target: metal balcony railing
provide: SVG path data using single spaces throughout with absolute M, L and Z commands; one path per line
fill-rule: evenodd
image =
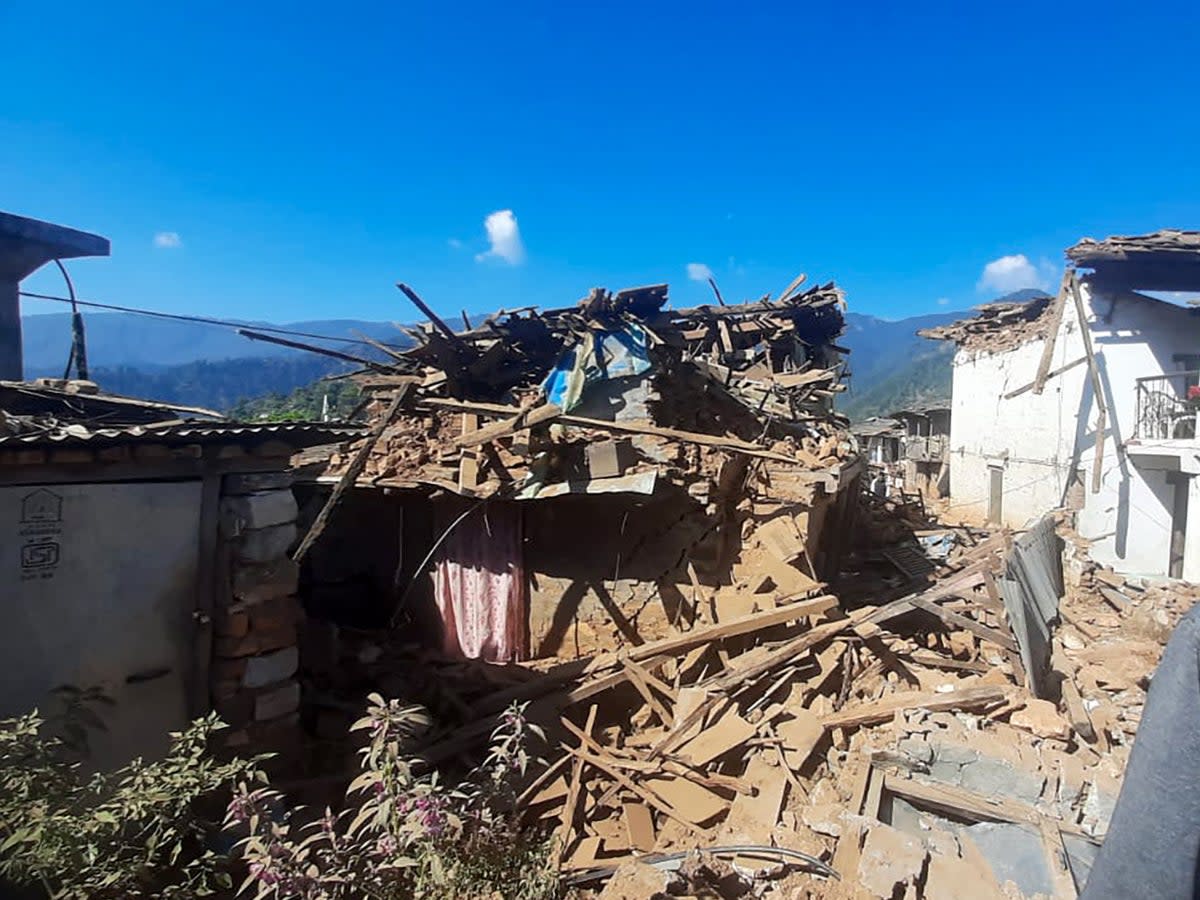
M 1194 439 L 1197 435 L 1197 416 L 1200 411 L 1200 370 L 1189 370 L 1158 376 L 1143 377 L 1136 380 L 1136 418 L 1135 437 L 1144 440 Z

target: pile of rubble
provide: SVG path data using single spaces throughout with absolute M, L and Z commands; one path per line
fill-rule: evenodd
M 668 308 L 666 284 L 613 292 L 598 288 L 576 306 L 559 309 L 502 311 L 456 333 L 405 286 L 400 286 L 430 320 L 426 328 L 409 331 L 417 344 L 357 378 L 368 395 L 373 434 L 331 458 L 328 475 L 346 475 L 373 485 L 404 487 L 422 485 L 470 496 L 549 496 L 567 484 L 622 477 L 628 481 L 660 475 L 700 492 L 715 481 L 728 454 L 811 470 L 828 469 L 851 455 L 852 444 L 841 420 L 833 414 L 832 398 L 842 389 L 842 349 L 834 343 L 844 328 L 842 292 L 831 283 L 800 291 L 799 280 L 777 299 L 676 310 Z
M 698 588 L 704 614 L 667 637 L 575 659 L 554 659 L 502 666 L 443 661 L 423 651 L 419 665 L 397 675 L 394 651 L 353 649 L 360 663 L 374 664 L 395 693 L 424 698 L 441 724 L 419 751 L 430 765 L 446 765 L 477 752 L 511 703 L 520 700 L 550 736 L 519 800 L 525 816 L 556 834 L 564 881 L 583 897 L 689 896 L 868 897 L 1072 897 L 1081 887 L 1112 812 L 1149 681 L 1170 628 L 1200 594 L 1200 588 L 1136 586 L 1075 556 L 1069 530 L 1065 592 L 1042 653 L 1030 603 L 1021 609 L 1016 584 L 1041 580 L 1028 558 L 1041 544 L 1062 548 L 1049 524 L 1025 535 L 958 530 L 959 545 L 923 577 L 911 577 L 881 602 L 846 609 L 832 593 L 794 601 L 774 589 Z
M 961 347 L 969 349 L 984 349 L 993 353 L 1006 351 L 1020 346 L 1030 341 L 1047 337 L 1057 325 L 1051 316 L 1044 315 L 1050 306 L 1051 297 L 1045 296 L 1022 302 L 996 302 L 976 307 L 977 315 L 967 319 L 918 331 L 920 336 L 935 340 L 949 340 Z

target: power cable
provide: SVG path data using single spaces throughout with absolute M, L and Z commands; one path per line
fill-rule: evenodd
M 209 317 L 184 314 L 175 314 L 132 307 L 24 291 L 20 291 L 20 296 L 35 299 L 55 301 L 86 307 L 127 313 L 162 319 L 229 328 L 235 330 L 249 326 L 261 332 L 301 337 L 326 341 L 371 346 L 370 342 L 356 338 L 334 336 L 258 324 L 251 322 L 226 320 Z M 393 348 L 402 351 L 403 347 Z

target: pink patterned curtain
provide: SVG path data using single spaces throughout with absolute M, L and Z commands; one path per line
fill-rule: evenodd
M 443 626 L 444 649 L 447 654 L 493 662 L 514 661 L 525 657 L 525 584 L 521 556 L 521 513 L 515 504 L 495 504 L 469 516 L 461 522 L 443 544 L 434 571 L 434 591 Z

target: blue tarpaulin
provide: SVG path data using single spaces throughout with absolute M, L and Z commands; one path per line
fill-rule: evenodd
M 647 335 L 643 328 L 634 323 L 619 331 L 592 331 L 581 341 L 564 352 L 557 365 L 547 376 L 542 385 L 547 402 L 557 405 L 565 412 L 579 405 L 585 388 L 592 384 L 611 379 L 642 375 L 651 368 L 647 352 Z

